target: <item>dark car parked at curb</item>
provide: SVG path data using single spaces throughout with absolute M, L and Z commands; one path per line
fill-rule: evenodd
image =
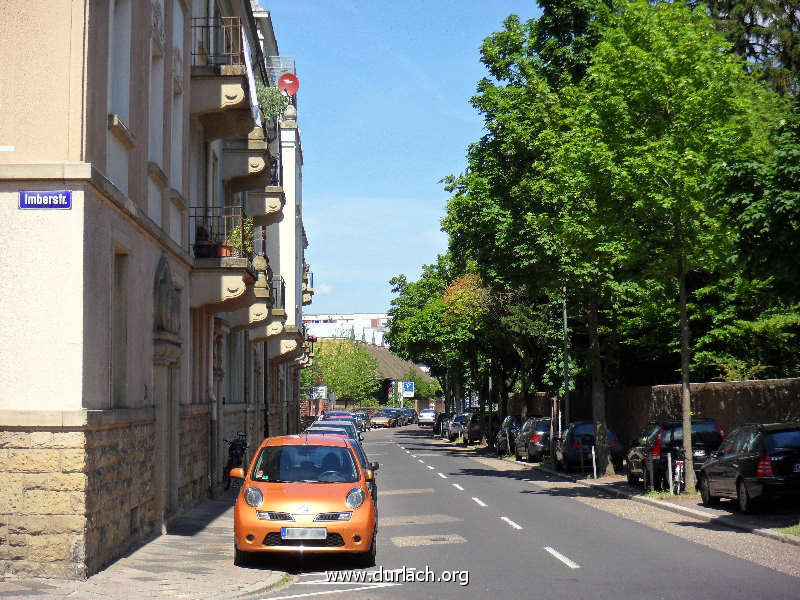
M 435 437 L 435 435 L 442 435 L 442 428 L 445 423 L 452 417 L 452 413 L 443 412 L 436 415 L 436 418 L 432 425 L 432 433 Z
M 526 420 L 516 439 L 515 448 L 515 457 L 519 462 L 523 457 L 529 462 L 534 462 L 549 454 L 550 436 L 550 418 L 542 417 L 531 417 Z
M 503 421 L 495 438 L 495 448 L 498 456 L 503 456 L 507 454 L 511 454 L 515 443 L 516 438 L 521 428 L 522 422 L 521 415 L 509 415 Z
M 482 436 L 482 428 L 488 440 L 493 442 L 496 434 L 500 426 L 500 420 L 497 413 L 484 413 L 476 412 L 470 412 L 464 427 L 463 436 L 465 445 L 473 443 L 480 443 Z
M 745 513 L 752 511 L 759 502 L 786 496 L 800 497 L 800 422 L 767 424 L 746 424 L 734 430 L 711 458 L 702 465 L 698 481 L 698 485 L 704 505 L 715 505 L 722 496 L 736 499 L 740 510 Z
M 558 469 L 562 468 L 568 471 L 574 468 L 592 469 L 592 448 L 595 444 L 594 424 L 589 420 L 570 423 L 562 441 L 556 449 L 555 464 Z M 616 470 L 621 470 L 625 454 L 623 446 L 619 443 L 617 434 L 609 427 L 607 431 L 611 459 Z
M 667 489 L 667 455 L 671 454 L 672 459 L 683 456 L 683 427 L 681 421 L 669 420 L 651 421 L 632 444 L 627 454 L 626 474 L 630 484 L 636 484 L 641 477 L 647 490 L 651 487 L 649 479 L 652 465 L 653 487 L 658 490 Z M 697 473 L 710 454 L 718 448 L 725 438 L 723 431 L 714 419 L 706 418 L 692 419 L 692 440 L 694 469 Z

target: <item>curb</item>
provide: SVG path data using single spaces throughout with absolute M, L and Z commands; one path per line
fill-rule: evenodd
M 257 594 L 269 592 L 273 588 L 277 587 L 284 579 L 286 573 L 279 571 L 273 571 L 263 581 L 243 587 L 233 591 L 207 597 L 207 600 L 236 600 Z
M 730 517 L 722 516 L 656 499 L 629 493 L 607 487 L 601 484 L 596 484 L 575 478 L 569 475 L 541 466 L 535 466 L 531 468 L 556 476 L 602 492 L 676 513 L 710 522 L 719 523 L 728 527 L 750 533 L 779 542 L 791 544 L 800 547 L 800 536 L 780 533 L 769 529 L 755 528 L 736 521 Z M 510 462 L 510 459 L 502 459 Z

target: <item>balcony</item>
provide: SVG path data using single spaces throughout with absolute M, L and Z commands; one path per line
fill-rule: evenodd
M 228 313 L 227 319 L 232 330 L 238 330 L 243 329 L 256 330 L 268 324 L 271 309 L 274 303 L 274 298 L 270 285 L 271 270 L 267 260 L 264 256 L 255 256 L 252 261 L 253 268 L 257 273 L 257 278 L 253 286 L 253 304 Z
M 265 227 L 274 223 L 281 221 L 283 217 L 283 208 L 285 204 L 285 196 L 282 186 L 271 186 L 263 187 L 263 190 L 255 191 L 248 191 L 247 196 L 247 212 L 248 216 L 253 217 L 254 225 Z
M 267 320 L 259 324 L 254 328 L 250 327 L 250 333 L 249 338 L 251 342 L 256 342 L 265 341 L 280 335 L 284 332 L 284 326 L 287 319 L 285 308 L 285 282 L 282 277 L 272 279 L 269 283 L 272 304 Z
M 193 254 L 195 258 L 192 279 L 191 308 L 206 306 L 217 312 L 230 312 L 249 307 L 256 301 L 254 290 L 257 274 L 251 262 L 252 252 L 252 225 L 243 219 L 241 207 L 233 206 L 217 206 L 213 207 L 189 207 L 189 222 Z
M 233 193 L 244 191 L 262 189 L 270 183 L 271 176 L 270 169 L 271 163 L 268 151 L 268 146 L 262 127 L 255 127 L 247 136 L 225 141 L 223 149 L 223 164 L 222 175 L 223 179 Z
M 252 71 L 244 52 L 244 40 L 239 17 L 221 17 L 217 18 L 192 18 L 191 114 L 201 120 L 206 141 L 222 138 L 236 137 L 247 134 L 255 128 L 255 116 L 249 95 L 248 71 Z

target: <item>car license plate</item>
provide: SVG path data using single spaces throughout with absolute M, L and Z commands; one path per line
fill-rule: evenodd
M 697 450 L 693 453 L 695 457 L 704 457 L 705 455 L 705 451 L 703 450 Z
M 327 528 L 321 527 L 311 527 L 307 528 L 293 527 L 281 527 L 281 535 L 282 539 L 325 539 L 327 536 Z
M 800 472 L 800 463 L 796 463 L 798 464 L 794 464 L 793 469 L 794 472 Z

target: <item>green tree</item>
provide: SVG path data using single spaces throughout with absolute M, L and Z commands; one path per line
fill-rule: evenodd
M 328 386 L 329 392 L 334 392 L 344 403 L 357 402 L 361 404 L 367 404 L 374 403 L 374 397 L 380 386 L 380 381 L 377 369 L 377 361 L 356 341 L 340 339 L 327 339 L 318 343 L 314 363 L 318 367 L 324 384 Z

